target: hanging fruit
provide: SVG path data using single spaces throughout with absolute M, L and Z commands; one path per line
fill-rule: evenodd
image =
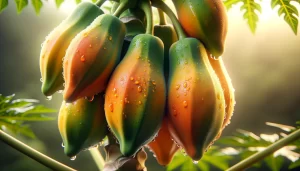
M 224 49 L 224 45 L 227 32 L 227 26 L 228 28 L 226 9 L 222 1 L 223 0 L 172 0 L 177 12 L 180 23 L 184 29 L 188 36 L 196 38 L 203 42 L 205 46 L 212 54 L 216 58 L 222 55 Z
M 81 150 L 92 147 L 100 143 L 107 134 L 107 123 L 105 119 L 104 108 L 104 102 L 103 95 L 99 95 L 94 97 L 95 98 L 90 100 L 83 98 L 79 99 L 72 103 L 63 102 L 60 109 L 58 119 L 58 127 L 63 140 L 65 154 L 70 157 L 76 156 Z
M 174 142 L 172 137 L 170 134 L 168 127 L 168 119 L 166 116 L 163 121 L 162 125 L 157 135 L 157 137 L 155 137 L 153 141 L 148 144 L 149 147 L 155 155 L 156 159 L 160 165 L 166 166 L 167 165 L 171 162 L 174 155 L 179 149 L 179 148 L 175 142 Z
M 116 17 L 109 14 L 103 14 L 96 18 L 91 25 L 78 34 L 72 41 L 67 50 L 64 65 L 65 88 L 64 95 L 64 99 L 69 102 L 71 102 L 83 97 L 91 97 L 98 93 L 103 92 L 105 89 L 110 75 L 120 60 L 120 54 L 126 29 L 123 23 Z
M 51 96 L 53 94 L 57 91 L 63 89 L 63 84 L 64 80 L 62 75 L 63 69 L 62 70 L 63 61 L 62 61 L 66 51 L 71 41 L 77 34 L 88 26 L 95 18 L 103 13 L 101 9 L 93 3 L 88 2 L 84 2 L 79 4 L 75 10 L 58 26 L 48 35 L 45 41 L 42 46 L 40 57 L 40 69 L 42 77 L 42 93 L 47 96 Z

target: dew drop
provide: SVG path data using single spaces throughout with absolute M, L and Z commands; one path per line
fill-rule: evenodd
M 92 44 L 90 44 L 89 47 L 92 48 Z
M 183 105 L 186 109 L 188 105 L 187 101 L 183 101 Z
M 135 83 L 137 86 L 140 82 L 139 81 L 135 81 Z
M 135 79 L 132 77 L 130 77 L 130 80 L 133 81 Z
M 43 82 L 43 79 L 41 78 L 40 77 L 40 82 L 44 83 Z
M 183 85 L 185 89 L 187 86 L 187 82 L 184 82 L 184 85 Z
M 129 101 L 127 97 L 124 99 L 125 103 L 129 103 Z
M 141 106 L 142 102 L 141 101 L 138 102 Z
M 112 103 L 110 104 L 109 105 L 110 112 L 113 112 L 114 111 L 114 107 Z
M 80 59 L 82 62 L 86 62 L 84 61 L 86 60 L 84 55 L 82 55 Z
M 94 96 L 89 96 L 91 97 L 86 96 L 85 99 L 91 102 L 94 100 Z
M 155 85 L 156 85 L 156 83 L 153 79 L 152 84 Z
M 221 96 L 219 92 L 217 95 L 217 99 L 220 100 L 221 98 Z
M 111 41 L 112 40 L 112 36 L 109 36 L 109 40 Z
M 180 85 L 176 85 L 176 89 L 177 91 L 180 87 Z
M 173 110 L 173 114 L 176 118 L 177 114 L 177 111 L 175 110 Z
M 117 89 L 115 88 L 114 87 L 112 91 L 114 92 L 112 93 L 117 93 Z
M 193 161 L 194 164 L 198 164 L 199 161 Z
M 138 86 L 138 92 L 142 92 L 142 87 L 140 86 Z
M 82 35 L 85 37 L 87 37 L 88 33 L 86 32 Z
M 61 94 L 65 91 L 62 90 L 58 90 L 57 93 Z
M 44 45 L 44 44 L 43 42 L 41 45 L 41 49 Z
M 76 159 L 76 156 L 74 156 L 69 159 L 73 161 Z
M 62 141 L 61 145 L 64 149 L 65 146 L 64 143 Z
M 51 99 L 52 101 L 52 96 L 46 96 L 46 100 L 50 101 Z

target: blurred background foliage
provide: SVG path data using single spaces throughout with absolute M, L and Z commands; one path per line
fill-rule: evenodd
M 229 26 L 225 52 L 223 58 L 236 90 L 236 99 L 237 103 L 232 122 L 224 131 L 219 147 L 212 147 L 208 154 L 218 153 L 229 145 L 225 137 L 234 135 L 235 137 L 244 139 L 248 132 L 235 130 L 249 130 L 258 138 L 267 145 L 268 141 L 264 140 L 262 133 L 267 134 L 274 134 L 278 129 L 264 125 L 266 121 L 288 125 L 295 125 L 295 121 L 300 119 L 300 109 L 299 105 L 300 97 L 300 67 L 300 35 L 296 36 L 294 27 L 298 25 L 298 20 L 294 26 L 288 25 L 283 21 L 285 15 L 278 16 L 279 4 L 273 10 L 270 5 L 274 0 L 264 0 L 260 1 L 261 12 L 254 12 L 259 18 L 256 22 L 255 35 L 252 34 L 253 30 L 247 18 L 243 18 L 244 12 L 239 11 L 245 3 L 235 0 L 228 13 L 229 21 Z M 61 94 L 54 95 L 51 101 L 46 100 L 40 91 L 39 55 L 40 45 L 44 40 L 47 34 L 66 17 L 75 6 L 74 0 L 54 0 L 43 1 L 43 5 L 38 8 L 30 4 L 37 1 L 29 1 L 28 6 L 23 8 L 9 0 L 8 7 L 0 14 L 0 93 L 6 96 L 16 93 L 16 99 L 22 98 L 37 99 L 46 106 L 58 110 L 62 100 Z M 61 138 L 58 131 L 56 120 L 45 122 L 25 122 L 32 127 L 32 133 L 37 139 L 28 138 L 24 136 L 16 135 L 22 141 L 51 157 L 79 170 L 96 170 L 96 166 L 93 162 L 89 153 L 84 152 L 79 155 L 76 160 L 72 161 L 64 155 L 61 145 Z M 48 169 L 20 153 L 0 142 L 0 170 L 48 170 Z M 164 170 L 172 168 L 176 163 L 182 169 L 188 169 L 196 167 L 203 169 L 207 168 L 205 156 L 202 163 L 194 164 L 180 152 L 174 159 L 173 166 L 165 167 L 159 166 L 150 153 L 146 165 L 149 170 Z M 278 156 L 274 158 L 267 158 L 262 164 L 261 168 L 252 168 L 248 170 L 264 170 L 271 167 L 279 169 L 278 165 L 282 164 L 287 169 L 290 163 L 288 159 Z M 256 148 L 243 151 L 237 143 L 234 147 L 231 151 L 247 156 L 260 149 Z M 231 158 L 229 154 L 217 159 L 208 159 L 208 161 L 220 160 L 227 161 Z M 217 165 L 210 163 L 214 166 L 208 170 L 223 170 L 224 165 Z M 230 164 L 235 163 L 241 159 L 235 157 Z M 294 151 L 298 154 L 297 150 L 291 147 L 285 150 Z M 39 16 L 35 15 L 35 10 L 39 11 Z M 56 113 L 47 116 L 56 117 Z M 278 133 L 278 137 L 285 135 Z M 19 15 L 15 14 L 18 9 Z M 56 9 L 59 3 L 60 8 Z M 218 158 L 218 155 L 211 155 Z M 14 2 L 22 2 L 17 0 Z M 297 9 L 300 9 L 298 4 Z

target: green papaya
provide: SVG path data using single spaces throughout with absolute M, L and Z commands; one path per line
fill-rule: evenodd
M 224 49 L 224 45 L 227 32 L 228 23 L 227 18 L 226 9 L 222 1 L 223 0 L 172 0 L 176 9 L 178 16 L 180 22 L 186 33 L 190 36 L 198 39 L 203 42 L 205 46 L 212 55 L 217 58 L 222 55 Z
M 161 40 L 154 36 L 146 34 L 141 34 L 134 37 L 131 43 L 127 54 L 114 71 L 106 90 L 105 101 L 105 113 L 108 124 L 120 144 L 120 149 L 123 155 L 130 156 L 134 154 L 144 145 L 149 143 L 154 137 L 160 127 L 164 114 L 166 95 L 166 87 L 163 68 L 163 44 Z
M 72 103 L 63 102 L 60 109 L 58 119 L 58 126 L 61 136 L 63 140 L 64 147 L 64 151 L 67 156 L 72 157 L 79 153 L 82 150 L 96 145 L 101 142 L 108 132 L 107 127 L 107 123 L 105 118 L 104 109 L 104 102 L 103 95 L 98 95 L 91 101 L 87 99 L 83 98 L 79 99 Z
M 221 129 L 225 112 L 225 103 L 223 91 L 219 81 L 209 61 L 205 48 L 201 42 L 194 38 L 184 38 L 173 44 L 170 50 L 170 68 L 168 86 L 168 109 L 169 126 L 170 132 L 175 141 L 180 145 L 193 160 L 198 160 L 202 157 L 203 153 L 214 140 Z
M 53 94 L 57 91 L 63 89 L 63 84 L 64 80 L 62 75 L 63 69 L 62 70 L 63 62 L 63 58 L 68 47 L 71 41 L 77 34 L 88 26 L 95 18 L 104 13 L 101 9 L 94 4 L 89 2 L 84 2 L 79 4 L 73 12 L 47 36 L 42 46 L 40 57 L 40 70 L 42 78 L 42 91 L 47 97 Z
M 118 18 L 109 14 L 103 14 L 95 19 L 92 24 L 78 34 L 72 41 L 67 50 L 64 62 L 64 72 L 65 84 L 64 99 L 69 102 L 71 102 L 83 97 L 90 97 L 105 90 L 109 77 L 116 66 L 119 63 L 121 50 L 126 31 L 125 26 Z
M 168 78 L 169 66 L 169 50 L 172 44 L 178 40 L 177 35 L 172 25 L 155 25 L 154 28 L 154 35 L 158 37 L 163 41 L 164 45 L 164 71 L 166 79 Z

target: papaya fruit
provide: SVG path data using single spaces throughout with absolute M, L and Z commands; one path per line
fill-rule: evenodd
M 110 75 L 120 60 L 120 55 L 126 29 L 124 24 L 116 17 L 109 14 L 103 14 L 95 19 L 92 24 L 78 34 L 72 41 L 67 50 L 64 62 L 64 72 L 65 84 L 64 99 L 69 102 L 71 102 L 83 97 L 90 97 L 105 90 Z
M 209 61 L 204 45 L 198 40 L 194 38 L 184 38 L 173 44 L 170 49 L 170 68 L 168 84 L 168 116 L 170 124 L 169 125 L 170 132 L 175 141 L 180 145 L 193 160 L 198 160 L 202 157 L 203 153 L 214 140 L 221 129 L 225 112 L 225 103 L 223 91 L 219 81 Z
M 215 72 L 218 77 L 222 87 L 225 101 L 225 117 L 222 125 L 222 129 L 224 129 L 229 123 L 234 111 L 235 101 L 234 89 L 229 75 L 224 64 L 222 57 L 221 57 L 218 59 L 209 58 L 210 63 Z M 218 138 L 221 134 L 221 131 L 218 136 Z
M 72 103 L 63 102 L 60 109 L 58 119 L 58 125 L 59 131 L 63 140 L 64 147 L 64 151 L 67 156 L 72 157 L 79 153 L 82 150 L 96 145 L 101 142 L 108 132 L 107 125 L 104 112 L 104 100 L 103 95 L 98 95 L 91 101 L 87 99 L 83 98 L 79 99 Z
M 124 58 L 117 67 L 113 73 L 106 90 L 105 101 L 105 113 L 108 124 L 111 130 L 120 143 L 120 149 L 123 155 L 130 156 L 134 154 L 144 145 L 149 143 L 154 137 L 161 125 L 164 114 L 166 95 L 166 86 L 164 78 L 163 63 L 163 42 L 158 38 L 148 34 L 141 34 L 134 37 L 131 43 L 127 53 Z
M 168 120 L 166 116 L 163 121 L 162 125 L 157 135 L 153 141 L 148 144 L 148 146 L 155 155 L 156 157 L 156 159 L 160 165 L 166 166 L 167 165 L 171 162 L 174 155 L 179 149 L 179 148 L 175 142 L 174 142 L 172 137 L 169 131 L 168 126 Z
M 104 13 L 101 9 L 94 4 L 89 2 L 83 2 L 78 5 L 74 11 L 60 24 L 46 37 L 46 39 L 42 45 L 40 56 L 40 70 L 42 78 L 42 86 L 41 90 L 47 97 L 53 94 L 57 91 L 63 89 L 64 80 L 62 75 L 63 69 L 62 70 L 63 63 L 62 61 L 66 51 L 72 39 L 81 31 L 91 24 L 95 18 Z
M 190 36 L 198 39 L 203 42 L 206 48 L 216 59 L 223 53 L 224 49 L 224 45 L 226 37 L 228 24 L 227 18 L 226 9 L 222 1 L 223 0 L 172 0 L 177 12 L 178 18 L 180 22 L 186 33 Z
M 168 24 L 164 25 L 155 25 L 154 28 L 154 35 L 158 37 L 163 41 L 164 45 L 164 70 L 166 81 L 168 77 L 169 67 L 169 50 L 172 44 L 178 40 L 177 35 L 172 25 L 167 25 Z

